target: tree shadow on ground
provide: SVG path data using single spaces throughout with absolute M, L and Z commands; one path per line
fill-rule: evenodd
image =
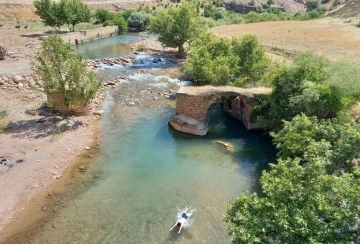
M 32 138 L 37 139 L 42 138 L 61 133 L 67 131 L 72 131 L 77 129 L 82 126 L 83 126 L 83 122 L 78 120 L 74 120 L 70 118 L 65 118 L 58 116 L 51 116 L 49 117 L 43 117 L 39 119 L 23 120 L 18 121 L 9 123 L 6 127 L 4 131 L 5 134 L 13 134 L 13 137 L 18 138 Z
M 74 119 L 76 117 L 67 117 L 59 116 L 53 109 L 48 107 L 45 105 L 33 110 L 26 110 L 25 113 L 37 117 L 36 119 L 22 120 L 15 122 L 10 122 L 4 129 L 3 133 L 8 134 L 13 134 L 13 137 L 18 138 L 32 138 L 37 139 L 42 138 L 61 133 L 67 131 L 73 131 L 84 125 L 82 121 Z M 42 116 L 40 118 L 38 116 Z

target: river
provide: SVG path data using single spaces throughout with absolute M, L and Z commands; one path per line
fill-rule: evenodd
M 270 138 L 259 132 L 248 132 L 240 122 L 224 115 L 218 105 L 212 106 L 210 110 L 209 135 L 199 137 L 178 133 L 170 128 L 166 122 L 175 114 L 175 100 L 165 99 L 160 95 L 188 83 L 166 75 L 168 70 L 172 75 L 174 67 L 169 66 L 170 60 L 164 60 L 164 66 L 153 67 L 151 63 L 141 62 L 145 66 L 128 68 L 120 67 L 105 67 L 99 71 L 105 80 L 126 74 L 126 77 L 121 77 L 120 84 L 110 92 L 103 106 L 105 112 L 100 121 L 101 135 L 99 154 L 92 160 L 90 172 L 92 176 L 91 183 L 80 186 L 81 190 L 75 193 L 58 213 L 34 235 L 28 240 L 32 243 L 176 243 L 230 243 L 231 240 L 227 233 L 227 225 L 222 219 L 228 205 L 238 195 L 246 191 L 252 192 L 258 190 L 258 180 L 261 173 L 276 156 Z M 94 43 L 83 43 L 77 49 L 92 58 L 113 57 L 114 45 L 123 44 L 138 37 L 126 35 L 123 40 L 121 36 L 98 40 Z M 191 227 L 178 234 L 174 231 L 169 232 L 169 228 L 173 225 L 177 209 L 190 205 L 196 209 L 194 222 Z M 222 140 L 233 144 L 237 150 L 233 153 L 229 153 L 214 143 L 213 140 Z M 131 48 L 126 47 L 120 53 L 125 56 Z M 146 61 L 153 57 L 144 55 L 138 57 Z M 129 107 L 129 101 L 135 102 Z

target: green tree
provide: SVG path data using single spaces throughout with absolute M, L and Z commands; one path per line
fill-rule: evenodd
M 96 94 L 101 85 L 102 84 L 95 79 L 95 73 L 87 70 L 87 60 L 81 55 L 72 50 L 70 44 L 66 43 L 57 35 L 52 35 L 42 42 L 41 49 L 36 57 L 37 62 L 33 69 L 37 72 L 44 83 L 44 91 L 48 94 L 61 94 L 63 97 L 63 102 L 65 106 L 69 107 L 73 105 L 88 103 Z
M 243 83 L 251 83 L 255 84 L 256 82 L 260 80 L 267 70 L 270 64 L 270 60 L 266 57 L 265 52 L 259 41 L 257 37 L 253 35 L 246 35 L 239 39 L 233 39 L 232 44 L 233 50 L 239 58 L 239 75 L 243 81 Z
M 295 116 L 301 113 L 311 116 L 316 116 L 319 118 L 328 118 L 335 117 L 338 113 L 344 109 L 344 102 L 341 93 L 337 87 L 328 82 L 328 74 L 327 69 L 328 65 L 322 57 L 309 53 L 297 55 L 293 64 L 281 66 L 273 71 L 269 78 L 274 88 L 269 100 L 262 109 L 262 114 L 266 114 L 267 119 L 260 118 L 260 120 L 266 121 L 270 128 L 274 128 L 277 130 L 282 128 L 282 120 L 290 120 Z
M 195 5 L 189 2 L 181 3 L 178 8 L 171 7 L 166 11 L 160 11 L 151 19 L 150 30 L 155 33 L 159 35 L 159 41 L 164 45 L 168 47 L 174 47 L 178 48 L 178 55 L 183 56 L 185 52 L 184 45 L 185 43 L 189 43 L 201 34 L 201 30 L 199 14 L 197 13 Z
M 65 13 L 65 22 L 68 26 L 70 31 L 74 32 L 75 26 L 80 23 L 85 22 L 89 22 L 91 19 L 91 11 L 87 4 L 84 3 L 80 0 L 61 0 L 59 4 L 60 9 L 61 8 L 65 10 L 62 11 Z
M 124 33 L 128 31 L 127 22 L 121 14 L 116 14 L 115 16 L 114 14 L 113 21 L 112 19 L 114 26 L 115 24 L 118 28 L 118 33 L 120 34 Z
M 309 12 L 315 10 L 319 8 L 319 1 L 317 0 L 311 0 L 307 2 L 306 3 L 307 11 Z
M 53 28 L 57 31 L 60 31 L 61 26 L 65 24 L 65 18 L 66 20 L 64 8 L 60 7 L 61 6 L 57 3 L 50 0 L 33 0 L 33 4 L 35 8 L 35 14 L 39 16 L 44 24 Z
M 360 200 L 359 195 L 360 187 L 359 172 L 351 174 L 346 173 L 340 176 L 326 174 L 326 159 L 320 158 L 312 158 L 305 166 L 299 158 L 294 159 L 280 159 L 277 165 L 271 165 L 271 171 L 263 173 L 261 178 L 262 196 L 255 194 L 242 194 L 234 201 L 227 211 L 225 219 L 230 224 L 229 231 L 233 243 L 290 243 L 335 243 L 360 243 L 359 225 L 360 211 Z
M 301 158 L 305 162 L 309 161 L 313 157 L 320 156 L 327 159 L 327 166 L 326 164 L 327 173 L 335 174 L 340 174 L 343 172 L 348 172 L 350 173 L 354 171 L 355 164 L 352 162 L 354 158 L 360 157 L 360 124 L 351 121 L 351 119 L 344 115 L 337 119 L 318 121 L 316 117 L 308 117 L 303 114 L 295 117 L 290 121 L 285 121 L 283 129 L 276 133 L 271 133 L 274 143 L 279 151 L 278 156 L 282 158 Z M 318 148 L 321 144 L 327 147 L 322 151 L 314 151 L 313 148 Z
M 218 39 L 208 33 L 205 33 L 193 43 L 186 60 L 186 71 L 188 75 L 195 78 L 198 84 L 202 84 L 225 85 L 232 81 L 236 78 L 235 75 L 238 69 L 239 57 L 235 55 L 232 49 L 231 42 L 226 39 Z
M 193 42 L 186 60 L 186 72 L 200 84 L 227 85 L 242 86 L 246 84 L 256 85 L 260 81 L 267 70 L 270 62 L 255 36 L 247 35 L 240 39 L 227 40 L 221 38 L 217 38 L 209 34 L 205 34 Z
M 143 11 L 139 11 L 141 12 L 132 12 L 127 20 L 128 24 L 128 26 L 132 28 L 136 28 L 138 31 L 142 31 L 146 29 L 147 29 L 150 24 L 150 17 L 151 15 Z
M 104 23 L 109 20 L 112 19 L 112 15 L 113 15 L 111 12 L 104 8 L 99 8 L 98 10 L 97 8 L 94 14 L 94 16 L 98 22 L 103 23 Z

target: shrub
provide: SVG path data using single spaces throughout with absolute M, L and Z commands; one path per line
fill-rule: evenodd
M 265 52 L 260 45 L 256 37 L 248 34 L 241 39 L 234 39 L 231 41 L 220 38 L 216 38 L 210 34 L 206 34 L 194 42 L 190 50 L 186 61 L 187 73 L 195 79 L 200 84 L 227 85 L 227 84 L 239 86 L 247 84 L 253 85 L 260 81 L 266 70 L 270 62 L 265 56 Z
M 264 105 L 263 112 L 268 111 L 268 118 L 269 126 L 273 128 L 278 129 L 282 127 L 282 120 L 289 120 L 298 114 L 303 113 L 309 116 L 316 116 L 319 118 L 328 118 L 335 117 L 338 113 L 344 109 L 344 102 L 339 88 L 327 82 L 327 65 L 323 58 L 310 53 L 306 53 L 296 56 L 293 64 L 286 66 L 281 66 L 273 71 L 270 77 L 271 82 L 274 88 L 269 101 Z M 260 120 L 264 121 L 262 117 Z
M 140 51 L 144 51 L 148 49 L 149 48 L 145 45 L 147 44 L 139 44 L 136 49 L 136 50 Z
M 327 159 L 326 172 L 330 174 L 340 174 L 343 172 L 353 173 L 356 165 L 352 163 L 353 158 L 359 158 L 360 144 L 360 124 L 352 121 L 349 117 L 342 115 L 339 119 L 325 120 L 319 120 L 315 117 L 308 117 L 302 114 L 295 117 L 290 121 L 284 122 L 284 128 L 277 133 L 271 133 L 274 143 L 279 151 L 278 156 L 282 158 L 301 158 L 305 162 L 311 158 L 320 157 Z M 321 145 L 325 146 L 325 150 L 312 150 L 316 147 L 321 147 Z
M 215 18 L 216 20 L 220 19 L 224 19 L 225 17 L 225 13 L 223 11 L 219 10 L 215 13 Z
M 258 13 L 252 11 L 245 15 L 245 22 L 248 23 L 255 23 L 260 22 L 260 17 Z
M 106 9 L 102 8 L 100 8 L 95 11 L 94 16 L 100 24 L 101 23 L 105 23 L 107 21 L 111 20 L 113 17 L 111 12 Z
M 309 12 L 314 10 L 318 8 L 319 8 L 319 4 L 318 0 L 311 0 L 306 3 L 307 11 Z
M 118 28 L 118 32 L 119 34 L 124 33 L 128 31 L 127 22 L 121 14 L 116 14 L 118 15 L 115 15 L 112 21 L 114 25 L 116 25 Z
M 37 63 L 34 67 L 35 71 L 37 72 L 44 83 L 44 91 L 48 94 L 61 94 L 63 97 L 63 104 L 68 108 L 74 105 L 80 105 L 88 103 L 96 94 L 101 84 L 95 78 L 95 73 L 87 70 L 87 60 L 81 55 L 72 50 L 70 44 L 63 42 L 59 36 L 55 35 L 49 37 L 42 42 L 41 49 L 36 57 Z
M 194 78 L 199 84 L 225 85 L 236 77 L 233 75 L 237 72 L 239 59 L 234 53 L 231 46 L 231 42 L 225 39 L 217 39 L 209 34 L 204 34 L 193 43 L 186 60 L 186 70 L 187 74 Z
M 129 28 L 130 27 L 135 28 L 139 31 L 143 31 L 143 30 L 147 29 L 150 24 L 150 19 L 151 15 L 145 12 L 142 11 L 138 12 L 132 12 L 127 20 Z
M 233 50 L 239 58 L 239 75 L 242 80 L 247 84 L 251 83 L 253 85 L 259 81 L 260 81 L 263 76 L 267 70 L 270 64 L 270 60 L 266 57 L 265 52 L 259 41 L 257 37 L 253 35 L 246 35 L 239 39 L 233 39 L 232 44 Z

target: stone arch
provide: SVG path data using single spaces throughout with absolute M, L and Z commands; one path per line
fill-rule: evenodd
M 179 131 L 196 135 L 205 135 L 208 131 L 208 110 L 211 105 L 222 100 L 227 104 L 223 108 L 229 115 L 242 121 L 247 129 L 257 129 L 257 125 L 250 120 L 250 116 L 254 99 L 250 99 L 255 95 L 269 95 L 272 89 L 263 87 L 255 88 L 250 88 L 248 89 L 224 86 L 220 87 L 207 86 L 197 87 L 188 86 L 180 88 L 177 93 L 176 108 L 176 115 L 168 123 L 175 129 Z

